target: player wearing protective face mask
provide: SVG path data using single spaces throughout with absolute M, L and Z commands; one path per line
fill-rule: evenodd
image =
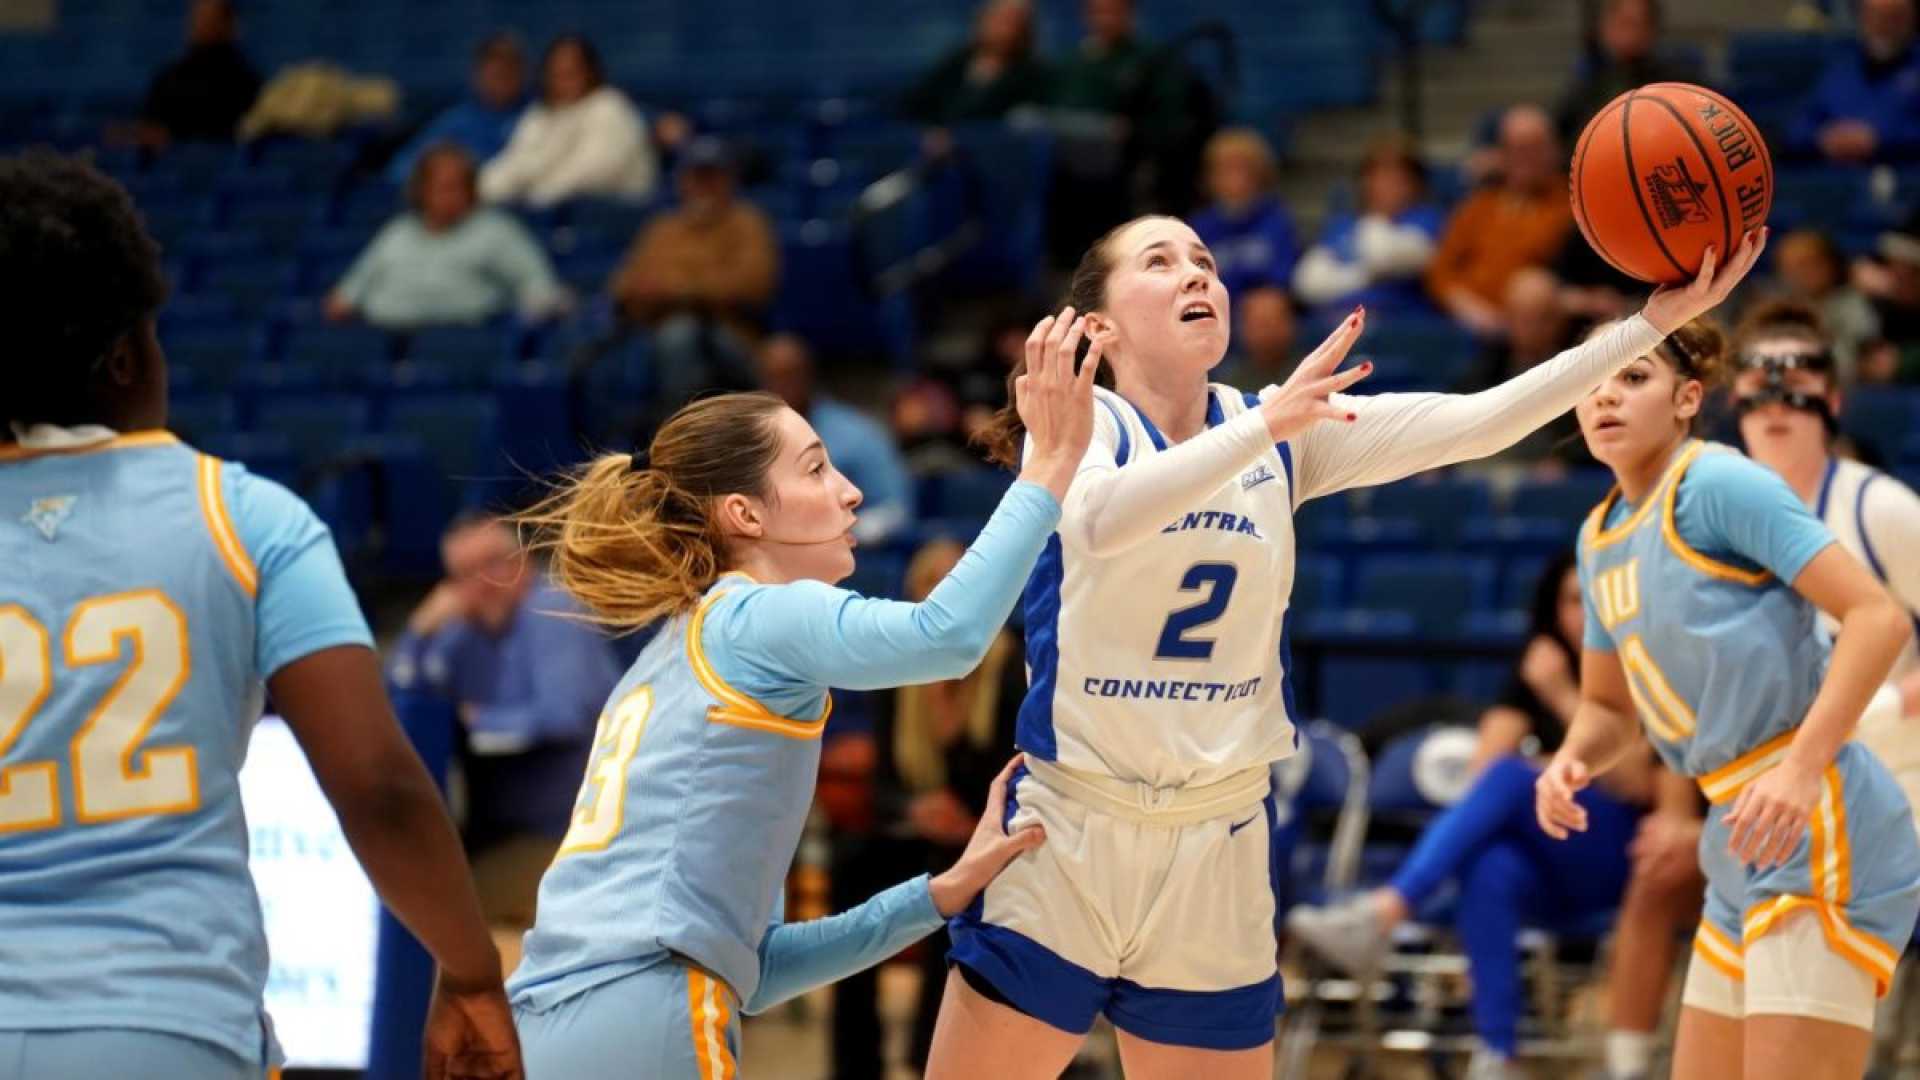
M 1920 497 L 1895 478 L 1862 463 L 1837 457 L 1830 448 L 1843 402 L 1830 345 L 1819 313 L 1797 302 L 1772 302 L 1753 308 L 1737 331 L 1735 345 L 1739 367 L 1732 386 L 1741 437 L 1751 458 L 1780 474 L 1833 533 L 1842 546 L 1867 566 L 1920 624 Z M 1920 806 L 1920 729 L 1904 718 L 1920 714 L 1920 652 L 1911 642 L 1901 651 L 1888 686 L 1863 716 L 1857 734 L 1897 776 L 1910 801 Z

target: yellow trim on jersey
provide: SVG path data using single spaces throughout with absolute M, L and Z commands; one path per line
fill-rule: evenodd
M 1734 942 L 1709 920 L 1703 918 L 1694 939 L 1693 950 L 1695 955 L 1735 981 L 1744 981 L 1744 958 L 1741 946 Z
M 129 433 L 106 440 L 73 446 L 29 447 L 13 443 L 0 445 L 0 461 L 22 460 L 44 456 L 85 454 L 100 451 L 169 445 L 176 445 L 179 440 L 170 432 L 155 430 Z
M 730 1021 L 729 1010 L 731 991 L 725 984 L 696 967 L 687 966 L 689 1010 L 694 1053 L 700 1080 L 735 1080 L 737 1066 L 727 1040 Z
M 1707 576 L 1752 587 L 1763 585 L 1772 579 L 1772 573 L 1763 569 L 1750 571 L 1714 559 L 1689 546 L 1680 535 L 1677 526 L 1675 509 L 1678 491 L 1685 471 L 1701 453 L 1705 444 L 1696 443 L 1685 455 L 1663 496 L 1662 533 L 1669 548 L 1691 567 Z
M 685 652 L 696 677 L 707 692 L 722 703 L 707 712 L 710 721 L 802 739 L 816 739 L 821 737 L 832 710 L 832 697 L 828 694 L 821 714 L 817 719 L 810 721 L 781 716 L 756 700 L 732 687 L 722 679 L 704 654 L 702 635 L 705 617 L 714 603 L 726 594 L 725 589 L 710 594 L 695 610 L 688 622 Z
M 1773 767 L 1785 756 L 1797 731 L 1793 728 L 1697 779 L 1703 793 L 1711 803 L 1720 804 L 1733 799 L 1746 784 Z
M 1599 550 L 1625 540 L 1643 521 L 1663 495 L 1663 487 L 1670 482 L 1700 448 L 1702 444 L 1693 443 L 1677 454 L 1653 489 L 1629 518 L 1611 529 L 1603 528 L 1604 523 L 1613 506 L 1623 495 L 1617 483 L 1589 516 L 1587 540 L 1590 550 Z
M 1900 953 L 1886 943 L 1853 927 L 1837 905 L 1803 896 L 1781 895 L 1751 907 L 1744 920 L 1743 937 L 1747 947 L 1781 925 L 1787 915 L 1802 909 L 1811 910 L 1818 916 L 1828 945 L 1834 952 L 1863 970 L 1875 980 L 1877 996 L 1884 996 L 1890 985 Z
M 250 598 L 258 594 L 258 571 L 237 534 L 224 500 L 220 460 L 204 454 L 198 456 L 197 488 L 204 519 L 214 543 L 229 571 Z

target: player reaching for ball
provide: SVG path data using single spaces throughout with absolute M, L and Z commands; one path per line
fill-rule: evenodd
M 993 782 L 985 813 L 955 866 L 930 878 L 923 874 L 832 918 L 782 925 L 784 885 L 813 797 L 832 686 L 860 690 L 955 678 L 972 669 L 1000 630 L 1052 528 L 1092 433 L 1094 363 L 1075 373 L 1070 358 L 1036 366 L 1018 379 L 1019 412 L 1035 433 L 1035 451 L 968 553 L 921 604 L 865 598 L 832 586 L 854 570 L 851 533 L 861 493 L 837 472 L 809 422 L 767 393 L 717 395 L 683 407 L 661 427 L 644 455 L 610 455 L 590 463 L 524 519 L 540 528 L 556 580 L 604 624 L 630 630 L 665 621 L 610 696 L 568 833 L 541 883 L 537 919 L 509 988 L 534 1080 L 631 1076 L 659 1080 L 731 1080 L 737 1073 L 740 1018 L 872 965 L 938 928 L 1009 862 L 1042 842 L 1042 829 L 1002 827 L 1009 767 Z
M 1651 349 L 1580 401 L 1577 415 L 1590 451 L 1613 471 L 1619 485 L 1590 517 L 1580 536 L 1580 571 L 1588 603 L 1580 704 L 1562 747 L 1536 784 L 1537 815 L 1550 836 L 1586 827 L 1574 794 L 1637 745 L 1640 726 L 1670 769 L 1696 780 L 1710 807 L 1697 851 L 1709 886 L 1685 985 L 1673 1073 L 1684 1080 L 1741 1076 L 1756 1080 L 1859 1077 L 1870 1049 L 1876 996 L 1885 992 L 1920 909 L 1920 843 L 1902 790 L 1873 753 L 1848 738 L 1912 635 L 1909 615 L 1841 545 L 1778 475 L 1738 454 L 1691 438 L 1693 420 L 1718 371 L 1681 347 Z M 1822 612 L 1839 623 L 1837 641 L 1819 627 Z
M 1477 395 L 1337 393 L 1368 373 L 1367 364 L 1335 373 L 1365 323 L 1357 310 L 1281 385 L 1257 396 L 1206 381 L 1228 344 L 1229 300 L 1208 250 L 1181 220 L 1154 216 L 1127 222 L 1093 244 L 1073 276 L 1069 309 L 1035 327 L 1026 360 L 1054 363 L 1085 348 L 1113 373 L 1113 389 L 1099 389 L 1095 437 L 1025 595 L 1030 684 L 1016 734 L 1027 760 L 1010 793 L 1011 826 L 1044 825 L 1049 844 L 1010 866 L 953 925 L 953 964 L 928 1067 L 931 1079 L 1056 1077 L 1100 1013 L 1116 1025 L 1129 1077 L 1269 1077 L 1279 996 L 1269 844 L 1270 764 L 1296 749 L 1287 655 L 1294 512 L 1304 500 L 1498 452 L 1566 410 L 1613 370 L 1656 347 L 1669 331 L 1719 303 L 1754 265 L 1765 240 L 1749 234 L 1717 273 L 1711 256 L 1691 285 L 1657 290 L 1641 314 L 1507 382 Z M 1002 462 L 1019 458 L 1021 426 L 1004 412 L 992 447 Z

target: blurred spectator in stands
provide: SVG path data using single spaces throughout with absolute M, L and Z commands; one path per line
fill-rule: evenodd
M 548 47 L 542 66 L 543 90 L 541 99 L 522 114 L 504 150 L 484 167 L 479 184 L 483 197 L 492 202 L 521 202 L 544 208 L 577 197 L 603 196 L 643 201 L 655 192 L 659 169 L 650 133 L 643 116 L 623 92 L 607 83 L 598 53 L 584 36 L 564 34 Z
M 1302 258 L 1291 280 L 1296 296 L 1317 315 L 1338 319 L 1360 304 L 1378 312 L 1431 310 L 1421 279 L 1431 259 L 1445 220 L 1442 210 L 1427 198 L 1427 171 L 1410 139 L 1395 136 L 1373 142 L 1359 172 L 1359 210 L 1333 214 L 1323 227 L 1321 238 Z
M 1835 58 L 1816 85 L 1789 139 L 1789 148 L 1802 154 L 1816 154 L 1834 162 L 1851 163 L 1911 158 L 1920 154 L 1920 50 L 1915 49 L 1915 0 L 1859 0 L 1859 46 Z
M 1518 105 L 1507 110 L 1500 123 L 1498 184 L 1475 192 L 1460 204 L 1452 216 L 1425 278 L 1430 296 L 1459 323 L 1477 335 L 1492 337 L 1502 330 L 1501 303 L 1511 277 L 1523 267 L 1545 265 L 1559 253 L 1573 226 L 1566 190 L 1566 163 L 1547 113 L 1536 105 Z
M 946 56 L 908 91 L 902 101 L 902 110 L 910 120 L 937 130 L 963 123 L 999 120 L 1015 107 L 1042 102 L 1047 92 L 1046 72 L 1033 53 L 1032 9 L 1029 0 L 988 0 L 978 9 L 972 39 Z
M 764 312 L 774 296 L 779 277 L 779 254 L 772 223 L 759 208 L 737 197 L 734 165 L 728 147 L 712 136 L 693 139 L 682 152 L 677 171 L 678 205 L 645 225 L 608 287 L 624 318 L 651 330 L 658 395 L 669 412 L 701 390 L 716 387 L 743 389 L 756 384 L 751 358 Z
M 1551 272 L 1535 266 L 1517 271 L 1509 283 L 1502 307 L 1503 336 L 1486 344 L 1472 369 L 1455 388 L 1457 392 L 1471 393 L 1490 388 L 1547 360 L 1574 343 L 1574 325 L 1561 302 L 1562 286 Z M 1574 419 L 1570 413 L 1560 416 L 1490 460 L 1503 465 L 1554 463 L 1583 459 L 1585 451 Z
M 861 411 L 816 390 L 816 369 L 810 345 L 793 334 L 776 334 L 761 345 L 758 358 L 762 388 L 780 397 L 809 421 L 820 438 L 834 466 L 861 491 L 862 501 L 853 535 L 861 542 L 878 542 L 911 522 L 913 514 L 913 487 L 904 461 L 885 426 Z
M 962 678 L 903 688 L 875 695 L 874 818 L 870 831 L 836 834 L 832 883 L 834 910 L 845 910 L 888 883 L 949 865 L 964 845 L 984 807 L 980 796 L 1014 751 L 1015 725 L 1026 688 L 1022 641 L 1012 630 L 1001 630 L 978 667 Z M 882 1066 L 883 1031 L 877 1008 L 878 970 L 876 966 L 834 984 L 832 1076 L 837 1080 L 878 1080 L 886 1075 Z M 920 945 L 921 982 L 906 1059 L 916 1074 L 925 1067 L 946 974 L 947 938 L 942 931 Z M 918 549 L 907 567 L 903 600 L 922 602 L 965 553 L 964 544 L 939 538 Z
M 1292 298 L 1280 288 L 1264 287 L 1233 296 L 1231 300 L 1236 327 L 1227 360 L 1210 376 L 1211 380 L 1243 390 L 1256 392 L 1268 385 L 1283 383 L 1292 372 L 1298 358 L 1294 352 L 1297 330 Z
M 1563 312 L 1576 323 L 1609 322 L 1630 316 L 1644 300 L 1652 286 L 1621 273 L 1602 258 L 1578 231 L 1570 231 L 1557 258 L 1549 266 L 1560 285 L 1559 299 Z
M 891 428 L 914 474 L 981 468 L 982 457 L 972 442 L 1007 400 L 1006 381 L 1014 365 L 1024 357 L 1025 341 L 1033 326 L 1044 314 L 1023 301 L 1014 301 L 993 312 L 975 350 L 942 360 L 944 355 L 936 351 L 927 367 L 897 393 L 890 409 Z
M 1879 315 L 1864 295 L 1847 281 L 1845 261 L 1831 240 L 1816 229 L 1800 229 L 1788 233 L 1776 240 L 1774 260 L 1779 291 L 1786 297 L 1810 304 L 1819 311 L 1831 340 L 1835 369 L 1842 386 L 1850 386 L 1857 378 L 1860 345 L 1880 335 Z
M 491 515 L 470 513 L 455 519 L 442 538 L 445 577 L 410 616 L 390 667 L 396 684 L 440 689 L 456 701 L 465 739 L 458 752 L 466 784 L 465 834 L 484 908 L 495 927 L 520 932 L 532 924 L 538 882 L 567 829 L 601 707 L 622 673 L 610 641 L 577 615 L 583 610 L 548 579 L 521 546 L 513 527 Z
M 1215 257 L 1220 279 L 1234 297 L 1258 287 L 1288 288 L 1299 253 L 1293 222 L 1277 193 L 1279 174 L 1276 158 L 1268 141 L 1253 129 L 1237 128 L 1220 132 L 1208 142 L 1205 152 L 1205 183 L 1211 204 L 1191 217 L 1190 224 Z
M 232 141 L 240 118 L 252 107 L 263 82 L 238 45 L 237 13 L 231 0 L 196 0 L 189 12 L 186 52 L 156 73 L 148 89 L 137 130 L 138 142 L 157 149 L 178 141 Z
M 1875 351 L 1893 362 L 1892 377 L 1904 383 L 1920 383 L 1920 211 L 1899 228 L 1881 235 L 1875 256 L 1857 261 L 1853 274 L 1854 284 L 1873 304 L 1885 339 L 1894 353 L 1889 357 L 1885 346 Z M 1869 367 L 1863 351 L 1862 369 Z
M 504 150 L 527 105 L 525 59 L 520 39 L 509 31 L 499 31 L 488 36 L 476 49 L 469 98 L 444 109 L 395 156 L 389 167 L 389 177 L 394 183 L 407 184 L 417 159 L 433 146 L 448 142 L 466 149 L 482 166 Z
M 461 146 L 445 144 L 428 149 L 416 162 L 406 188 L 410 210 L 386 224 L 325 300 L 325 315 L 335 322 L 359 317 L 378 327 L 398 329 L 440 324 L 476 324 L 510 312 L 532 321 L 554 315 L 566 305 L 566 295 L 548 258 L 524 225 L 508 213 L 478 205 L 473 157 Z
M 1600 109 L 1624 92 L 1657 81 L 1699 82 L 1701 74 L 1696 64 L 1661 52 L 1658 45 L 1663 22 L 1660 0 L 1603 0 L 1588 46 L 1588 52 L 1553 110 L 1560 137 L 1570 143 Z
M 1047 101 L 1052 110 L 1056 146 L 1048 206 L 1049 251 L 1056 267 L 1071 268 L 1092 239 L 1134 213 L 1135 168 L 1168 149 L 1189 122 L 1181 113 L 1184 99 L 1175 68 L 1137 36 L 1133 0 L 1085 0 L 1082 10 L 1087 33 L 1077 50 L 1055 65 Z

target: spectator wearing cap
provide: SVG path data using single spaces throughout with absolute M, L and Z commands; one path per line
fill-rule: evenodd
M 1501 117 L 1498 154 L 1499 183 L 1476 191 L 1456 208 L 1428 270 L 1425 281 L 1431 297 L 1463 327 L 1482 337 L 1497 337 L 1503 327 L 1502 301 L 1511 278 L 1524 267 L 1548 265 L 1560 251 L 1573 227 L 1566 186 L 1565 161 L 1546 110 L 1532 104 L 1512 107 Z
M 737 196 L 735 168 L 727 145 L 712 136 L 692 139 L 681 152 L 677 175 L 679 205 L 655 218 L 642 230 L 611 281 L 610 291 L 624 319 L 651 332 L 660 403 L 671 410 L 700 390 L 716 386 L 746 388 L 756 384 L 750 357 L 778 282 L 779 256 L 773 225 L 760 209 Z
M 1593 116 L 1621 93 L 1647 84 L 1666 81 L 1699 82 L 1700 73 L 1696 65 L 1662 53 L 1658 43 L 1664 20 L 1660 0 L 1605 0 L 1593 29 L 1591 49 L 1553 110 L 1559 136 L 1570 143 Z
M 332 322 L 360 318 L 379 327 L 401 330 L 432 325 L 481 323 L 501 315 L 516 314 L 532 322 L 556 313 L 566 305 L 566 296 L 547 257 L 523 224 L 507 213 L 478 205 L 473 157 L 461 146 L 445 144 L 428 149 L 417 161 L 406 188 L 410 210 L 385 225 L 325 300 L 325 313 Z
M 230 142 L 239 123 L 258 97 L 263 82 L 238 45 L 237 13 L 231 0 L 197 0 L 190 9 L 186 52 L 158 72 L 149 85 L 136 135 L 142 144 L 158 148 L 180 141 Z
M 525 56 L 517 35 L 502 30 L 488 36 L 475 51 L 469 98 L 443 110 L 396 155 L 389 167 L 389 177 L 394 183 L 408 184 L 418 159 L 430 148 L 446 143 L 461 146 L 482 166 L 499 154 L 506 146 L 527 105 Z
M 639 201 L 651 197 L 657 185 L 659 168 L 644 116 L 621 91 L 607 83 L 598 53 L 584 36 L 566 34 L 550 44 L 543 61 L 543 96 L 521 116 L 505 149 L 485 167 L 480 176 L 480 192 L 488 202 L 522 202 L 541 209 L 575 198 L 601 196 Z
M 1343 318 L 1356 304 L 1387 312 L 1413 310 L 1432 312 L 1420 279 L 1432 258 L 1445 219 L 1442 210 L 1427 198 L 1427 172 L 1412 143 L 1401 136 L 1376 141 L 1366 156 L 1359 174 L 1360 211 L 1332 214 L 1319 240 L 1300 261 L 1293 276 L 1294 293 L 1323 317 Z
M 1841 163 L 1858 163 L 1920 156 L 1920 49 L 1915 49 L 1916 23 L 1915 0 L 1859 0 L 1859 44 L 1836 58 L 1822 75 L 1791 134 L 1788 144 L 1793 151 Z
M 911 522 L 913 514 L 913 488 L 904 458 L 884 425 L 849 405 L 818 391 L 812 350 L 806 341 L 793 334 L 776 334 L 760 346 L 758 359 L 761 387 L 779 397 L 813 426 L 834 465 L 862 492 L 862 502 L 853 535 L 862 543 L 880 542 Z
M 1215 257 L 1222 282 L 1234 296 L 1259 287 L 1287 288 L 1300 254 L 1293 222 L 1277 193 L 1279 174 L 1276 157 L 1268 141 L 1252 129 L 1241 128 L 1218 132 L 1205 148 L 1205 181 L 1212 203 L 1191 217 L 1190 224 Z

